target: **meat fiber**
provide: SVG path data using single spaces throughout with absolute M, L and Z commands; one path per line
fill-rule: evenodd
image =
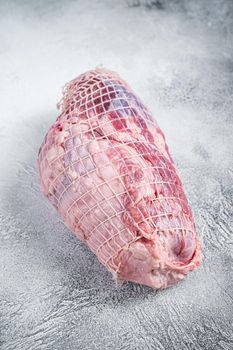
M 165 288 L 183 279 L 188 272 L 196 268 L 201 263 L 201 245 L 197 237 L 194 221 L 177 171 L 171 157 L 162 132 L 148 110 L 127 84 L 115 73 L 102 68 L 98 68 L 81 75 L 66 85 L 62 101 L 59 105 L 61 113 L 54 125 L 49 130 L 39 151 L 38 162 L 40 180 L 43 192 L 59 213 L 68 227 L 96 254 L 100 262 L 105 265 L 117 281 L 131 281 L 147 285 L 153 288 Z

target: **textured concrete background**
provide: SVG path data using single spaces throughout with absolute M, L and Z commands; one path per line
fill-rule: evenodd
M 28 1 L 0 1 L 0 150 L 1 154 L 0 195 L 0 350 L 81 349 L 141 349 L 233 349 L 233 245 L 232 230 L 233 124 L 233 1 L 222 0 L 202 1 L 125 1 Z M 145 287 L 129 283 L 120 288 L 116 287 L 109 274 L 98 262 L 91 252 L 68 231 L 39 191 L 35 166 L 37 151 L 47 130 L 57 116 L 55 105 L 61 97 L 61 86 L 79 74 L 100 64 L 119 72 L 131 85 L 150 108 L 165 133 L 170 150 L 179 169 L 204 243 L 204 261 L 201 267 L 180 284 L 170 289 L 158 292 Z

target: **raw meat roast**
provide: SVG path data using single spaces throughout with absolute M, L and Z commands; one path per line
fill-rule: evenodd
M 41 186 L 45 195 L 57 210 L 68 227 L 96 254 L 98 258 L 112 273 L 116 280 L 122 282 L 127 280 L 147 285 L 153 288 L 165 288 L 183 279 L 186 274 L 197 267 L 201 261 L 201 245 L 197 237 L 194 221 L 178 174 L 169 152 L 162 132 L 148 110 L 127 84 L 115 73 L 102 68 L 98 68 L 81 75 L 66 85 L 63 98 L 59 106 L 61 113 L 54 125 L 50 128 L 39 151 L 38 163 Z

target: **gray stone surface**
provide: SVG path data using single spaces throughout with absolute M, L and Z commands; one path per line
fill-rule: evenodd
M 233 2 L 229 0 L 197 1 L 59 1 L 27 1 L 0 1 L 0 94 L 1 98 L 0 135 L 1 164 L 0 185 L 0 350 L 88 349 L 160 349 L 233 349 L 233 240 L 232 236 L 233 130 Z M 145 287 L 129 283 L 120 288 L 116 287 L 109 274 L 98 262 L 94 255 L 69 232 L 39 191 L 35 165 L 37 151 L 47 130 L 57 116 L 55 105 L 60 98 L 63 84 L 79 74 L 100 64 L 119 72 L 131 85 L 153 112 L 167 138 L 168 145 L 182 177 L 204 245 L 203 264 L 184 281 L 173 288 L 157 292 Z

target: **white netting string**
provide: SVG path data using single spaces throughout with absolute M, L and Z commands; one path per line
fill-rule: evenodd
M 147 109 L 130 88 L 117 74 L 101 69 L 96 69 L 80 76 L 65 86 L 63 99 L 59 104 L 62 113 L 49 131 L 41 147 L 38 160 L 43 190 L 64 219 L 66 223 L 96 254 L 102 263 L 113 271 L 118 271 L 119 266 L 115 263 L 115 259 L 123 249 L 127 249 L 132 243 L 144 237 L 151 240 L 158 233 L 172 231 L 184 236 L 189 232 L 195 237 L 195 228 L 183 189 L 164 140 L 163 134 Z

